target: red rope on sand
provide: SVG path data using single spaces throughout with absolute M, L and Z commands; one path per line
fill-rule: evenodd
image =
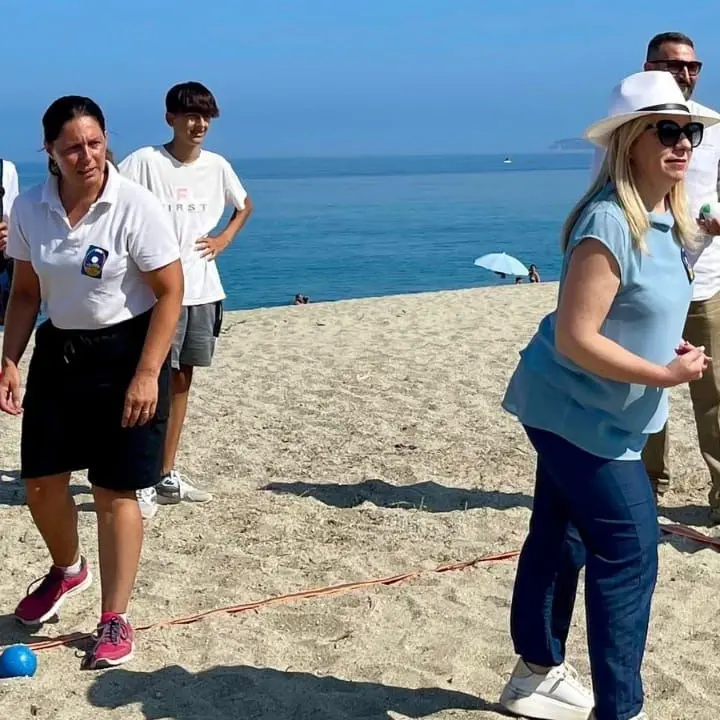
M 136 632 L 177 625 L 188 625 L 218 614 L 227 614 L 234 615 L 281 603 L 297 600 L 331 596 L 350 592 L 374 586 L 391 586 L 423 575 L 427 571 L 415 570 L 381 578 L 341 584 L 281 595 L 243 604 L 213 609 L 192 615 L 159 621 L 143 626 L 135 628 Z M 432 573 L 442 573 L 465 569 L 483 563 L 498 562 L 516 557 L 519 552 L 508 552 L 502 554 L 480 557 L 467 561 L 443 565 L 431 570 Z M 81 633 L 77 632 L 51 639 L 28 644 L 35 652 L 71 644 L 91 637 L 91 633 Z
M 677 524 L 667 525 L 660 525 L 661 532 L 672 536 L 681 537 L 692 540 L 700 544 L 714 549 L 720 552 L 720 538 L 713 538 L 691 528 L 686 526 Z
M 179 625 L 188 625 L 218 614 L 227 614 L 234 615 L 277 604 L 298 600 L 337 595 L 375 586 L 390 586 L 416 578 L 428 571 L 414 570 L 387 577 L 341 584 L 282 595 L 242 604 L 214 609 L 191 615 L 156 622 L 136 628 L 136 631 L 145 631 L 158 628 Z M 429 572 L 438 574 L 462 570 L 481 564 L 498 562 L 516 558 L 520 551 L 510 551 L 504 553 L 488 556 L 482 556 L 471 560 L 441 565 Z M 720 539 L 715 539 L 683 525 L 660 525 L 661 532 L 670 535 L 685 538 L 720 551 Z M 35 651 L 41 651 L 67 645 L 89 638 L 91 634 L 78 632 L 27 645 Z

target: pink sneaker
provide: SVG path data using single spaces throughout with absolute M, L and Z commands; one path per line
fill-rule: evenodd
M 88 652 L 83 661 L 82 668 L 89 670 L 118 666 L 132 660 L 134 653 L 134 632 L 130 624 L 119 615 L 115 613 L 103 613 L 97 628 L 94 647 Z
M 53 565 L 47 575 L 31 584 L 28 588 L 26 597 L 19 603 L 15 611 L 15 616 L 22 624 L 33 625 L 41 624 L 55 616 L 66 599 L 80 593 L 92 584 L 92 576 L 87 566 L 86 559 L 81 556 L 81 570 L 79 574 L 67 577 L 60 568 Z M 36 588 L 32 589 L 37 581 L 41 582 Z

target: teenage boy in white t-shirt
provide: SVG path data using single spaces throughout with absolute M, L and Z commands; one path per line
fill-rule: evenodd
M 163 478 L 157 486 L 139 493 L 138 498 L 144 518 L 154 517 L 158 504 L 170 504 L 182 501 L 205 502 L 211 499 L 210 494 L 192 485 L 181 477 L 175 468 L 175 461 L 185 417 L 194 367 L 210 367 L 221 325 L 225 295 L 215 260 L 244 225 L 253 210 L 252 202 L 229 162 L 220 155 L 201 149 L 212 120 L 219 116 L 219 110 L 213 94 L 199 82 L 187 82 L 173 86 L 166 95 L 166 121 L 173 131 L 173 140 L 162 146 L 144 147 L 129 155 L 119 166 L 121 174 L 147 188 L 159 198 L 170 213 L 180 244 L 185 283 L 183 309 L 172 350 L 172 400 L 164 456 Z M 218 225 L 227 206 L 234 207 L 234 212 L 226 227 L 218 234 L 210 235 Z

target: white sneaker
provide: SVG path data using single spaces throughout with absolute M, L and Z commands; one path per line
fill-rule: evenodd
M 158 510 L 157 494 L 154 486 L 136 491 L 136 495 L 143 519 L 152 519 L 156 514 Z
M 159 504 L 176 504 L 182 501 L 201 503 L 209 502 L 212 498 L 211 494 L 190 484 L 190 483 L 182 479 L 180 475 L 177 471 L 173 470 L 170 474 L 164 477 L 159 484 L 155 486 L 157 494 L 157 500 Z
M 594 706 L 594 697 L 580 682 L 576 671 L 567 664 L 552 668 L 546 673 L 535 673 L 519 658 L 511 677 L 504 689 L 500 698 L 500 704 L 507 710 L 517 715 L 540 720 L 589 720 Z

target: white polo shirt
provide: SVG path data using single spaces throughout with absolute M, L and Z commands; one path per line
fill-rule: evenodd
M 12 207 L 19 193 L 19 183 L 17 171 L 15 165 L 10 161 L 3 159 L 2 180 L 2 185 L 4 189 L 3 206 L 3 220 L 7 222 L 9 219 Z
M 92 330 L 111 326 L 142 314 L 154 306 L 156 298 L 142 273 L 159 269 L 180 258 L 178 243 L 167 215 L 155 197 L 145 189 L 122 177 L 108 162 L 108 178 L 102 194 L 80 221 L 72 228 L 58 194 L 57 178 L 50 175 L 45 183 L 20 194 L 13 206 L 8 239 L 8 256 L 31 263 L 38 276 L 45 310 L 53 325 L 62 329 Z
M 702 142 L 694 151 L 686 175 L 685 182 L 690 211 L 693 218 L 698 218 L 700 208 L 707 202 L 718 202 L 720 189 L 720 123 L 705 128 Z M 704 237 L 704 248 L 694 263 L 693 301 L 707 300 L 720 291 L 720 236 Z M 605 155 L 604 149 L 596 148 L 592 170 L 592 179 L 597 176 Z M 715 112 L 708 108 L 691 100 L 688 104 L 691 114 L 701 115 Z
M 243 211 L 248 194 L 229 162 L 216 153 L 203 150 L 195 161 L 182 164 L 162 147 L 142 147 L 125 158 L 119 166 L 120 172 L 126 177 L 146 187 L 158 198 L 169 213 L 180 244 L 185 283 L 184 305 L 198 305 L 216 302 L 226 297 L 215 261 L 202 258 L 195 242 L 216 229 L 228 205 Z

